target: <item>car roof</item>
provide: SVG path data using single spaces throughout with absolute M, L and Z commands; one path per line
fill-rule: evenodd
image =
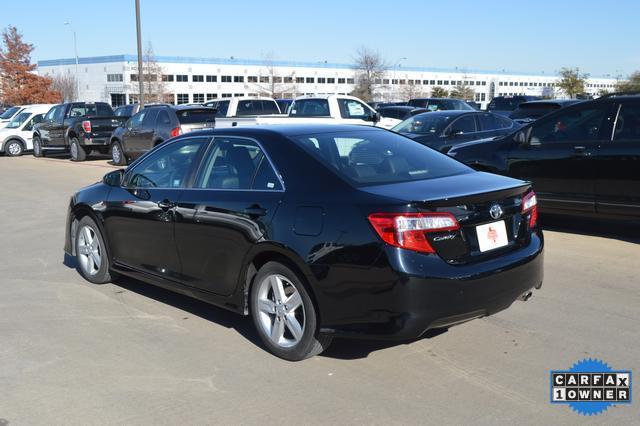
M 582 102 L 585 100 L 571 99 L 546 99 L 542 100 L 534 100 L 521 103 L 520 105 L 524 105 L 545 104 L 549 104 L 568 105 L 576 103 Z
M 430 98 L 414 98 L 409 101 L 421 100 L 419 101 L 428 100 L 426 101 L 433 100 L 454 100 L 463 102 L 459 99 L 447 98 L 436 98 L 432 97 Z
M 454 115 L 456 116 L 468 114 L 473 114 L 484 113 L 483 111 L 471 110 L 438 110 L 436 111 L 426 112 L 415 115 L 414 117 L 416 117 L 429 114 L 427 115 L 432 116 L 432 115 L 437 116 L 441 116 L 439 115 L 446 116 L 444 115 L 449 116 Z
M 197 131 L 189 134 L 208 135 L 231 135 L 253 137 L 258 137 L 261 135 L 269 135 L 294 136 L 343 132 L 351 132 L 358 133 L 375 131 L 382 132 L 388 132 L 388 130 L 379 127 L 364 125 L 332 124 L 273 124 L 267 125 L 240 127 L 231 127 Z
M 187 110 L 204 109 L 215 110 L 215 108 L 210 107 L 199 104 L 184 104 L 180 105 L 166 105 L 169 107 L 175 110 L 180 110 L 178 111 Z M 155 107 L 162 106 L 160 105 L 156 105 Z
M 379 107 L 379 110 L 393 110 L 408 111 L 412 111 L 418 109 L 423 109 L 425 108 L 414 107 L 416 106 L 396 105 L 388 105 L 390 106 L 385 106 Z

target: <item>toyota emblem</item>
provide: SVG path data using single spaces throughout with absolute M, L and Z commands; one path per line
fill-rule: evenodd
M 498 219 L 503 215 L 503 211 L 501 207 L 497 204 L 493 204 L 490 208 L 489 210 L 490 216 L 494 219 Z

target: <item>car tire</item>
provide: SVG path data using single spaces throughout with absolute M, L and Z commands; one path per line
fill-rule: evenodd
M 46 155 L 45 154 L 42 148 L 42 144 L 40 138 L 36 136 L 34 136 L 33 141 L 33 156 L 36 157 L 43 157 Z
M 101 284 L 109 282 L 116 278 L 115 273 L 110 271 L 110 263 L 103 237 L 99 228 L 94 220 L 90 216 L 85 216 L 78 222 L 75 238 L 75 248 L 77 268 L 81 275 L 87 280 L 96 284 Z
M 250 307 L 254 324 L 263 343 L 270 352 L 283 359 L 291 361 L 299 361 L 321 353 L 329 346 L 332 340 L 332 336 L 319 334 L 318 315 L 309 291 L 299 276 L 286 266 L 278 262 L 269 262 L 260 268 L 254 279 L 250 295 Z
M 87 151 L 80 145 L 79 141 L 76 137 L 72 137 L 70 141 L 70 145 L 71 161 L 78 162 L 85 161 L 87 156 Z
M 127 159 L 125 155 L 120 142 L 115 140 L 112 144 L 111 150 L 112 164 L 121 166 L 127 164 Z
M 4 146 L 4 151 L 7 156 L 16 157 L 16 156 L 20 156 L 24 153 L 24 148 L 21 142 L 15 139 L 14 139 L 7 141 Z

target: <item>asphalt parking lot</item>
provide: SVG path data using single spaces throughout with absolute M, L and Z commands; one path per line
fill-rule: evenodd
M 640 239 L 637 228 L 589 224 L 569 220 L 547 222 L 544 286 L 527 302 L 516 302 L 509 310 L 404 344 L 337 340 L 325 354 L 302 362 L 286 363 L 262 349 L 250 319 L 129 279 L 106 285 L 89 285 L 66 261 L 62 250 L 67 202 L 74 190 L 97 180 L 114 168 L 102 159 L 74 164 L 65 159 L 0 157 L 0 425 L 44 423 L 52 424 L 151 423 L 156 424 L 255 423 L 496 424 L 630 424 L 638 421 L 638 403 L 611 408 L 599 417 L 586 418 L 563 406 L 549 404 L 549 369 L 567 369 L 578 360 L 591 357 L 602 359 L 614 368 L 640 370 Z

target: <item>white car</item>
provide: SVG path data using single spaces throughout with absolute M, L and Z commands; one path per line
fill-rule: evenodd
M 36 123 L 40 122 L 53 105 L 35 105 L 22 108 L 18 113 L 14 115 L 12 120 L 6 124 L 4 128 L 0 129 L 0 153 L 2 152 L 9 156 L 20 156 L 24 151 L 33 149 L 32 139 L 33 135 L 33 127 Z

